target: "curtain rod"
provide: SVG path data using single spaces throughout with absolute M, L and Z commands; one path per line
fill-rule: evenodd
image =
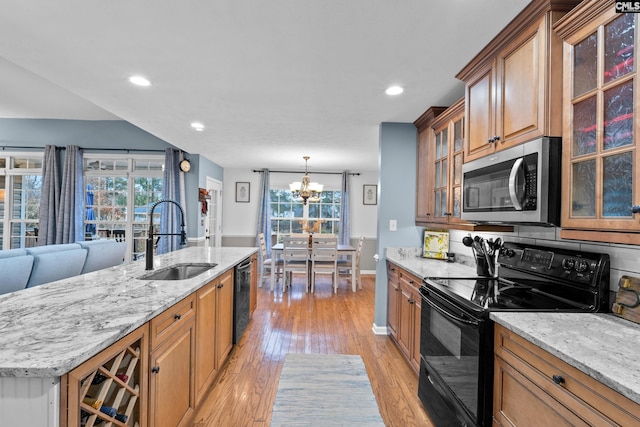
M 270 173 L 293 173 L 297 174 L 299 173 L 303 173 L 306 171 L 296 171 L 276 170 L 269 170 Z M 308 171 L 309 174 L 329 174 L 342 175 L 342 172 L 326 172 L 312 171 Z M 359 174 L 361 173 L 353 172 L 348 172 L 348 175 L 357 176 L 361 175 Z M 256 173 L 263 173 L 263 170 L 258 170 L 254 169 L 253 172 Z
M 160 152 L 164 153 L 166 150 L 148 149 L 137 149 L 115 148 L 84 148 L 80 147 L 85 151 L 116 151 L 129 153 L 130 152 Z M 21 149 L 39 149 L 44 150 L 45 147 L 29 146 L 2 146 L 2 151 L 6 151 L 6 149 L 18 150 Z M 66 150 L 66 147 L 58 146 L 57 145 L 56 149 L 61 150 Z

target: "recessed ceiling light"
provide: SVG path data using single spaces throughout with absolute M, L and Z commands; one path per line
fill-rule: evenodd
M 195 129 L 197 131 L 202 131 L 204 130 L 204 126 L 202 123 L 196 122 L 192 122 L 191 125 L 191 127 Z
M 387 88 L 385 92 L 389 95 L 398 95 L 402 93 L 403 93 L 404 89 L 402 87 L 398 86 L 391 86 Z
M 133 84 L 140 86 L 150 86 L 151 82 L 147 79 L 145 77 L 139 76 L 131 76 L 128 80 Z

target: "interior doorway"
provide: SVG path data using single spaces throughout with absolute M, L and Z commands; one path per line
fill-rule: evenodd
M 207 176 L 206 179 L 206 187 L 210 197 L 205 226 L 205 235 L 207 242 L 207 246 L 214 247 L 221 247 L 221 226 L 222 204 L 222 182 Z

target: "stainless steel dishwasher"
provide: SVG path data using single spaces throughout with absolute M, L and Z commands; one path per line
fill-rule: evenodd
M 236 344 L 240 339 L 250 320 L 250 307 L 251 259 L 247 258 L 240 263 L 235 267 L 234 290 L 234 309 L 233 338 L 233 343 Z

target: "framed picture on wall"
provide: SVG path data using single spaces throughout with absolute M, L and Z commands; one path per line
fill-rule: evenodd
M 246 203 L 250 202 L 250 182 L 236 182 L 236 191 L 235 202 Z
M 376 205 L 377 203 L 377 185 L 363 185 L 363 204 L 366 205 Z

